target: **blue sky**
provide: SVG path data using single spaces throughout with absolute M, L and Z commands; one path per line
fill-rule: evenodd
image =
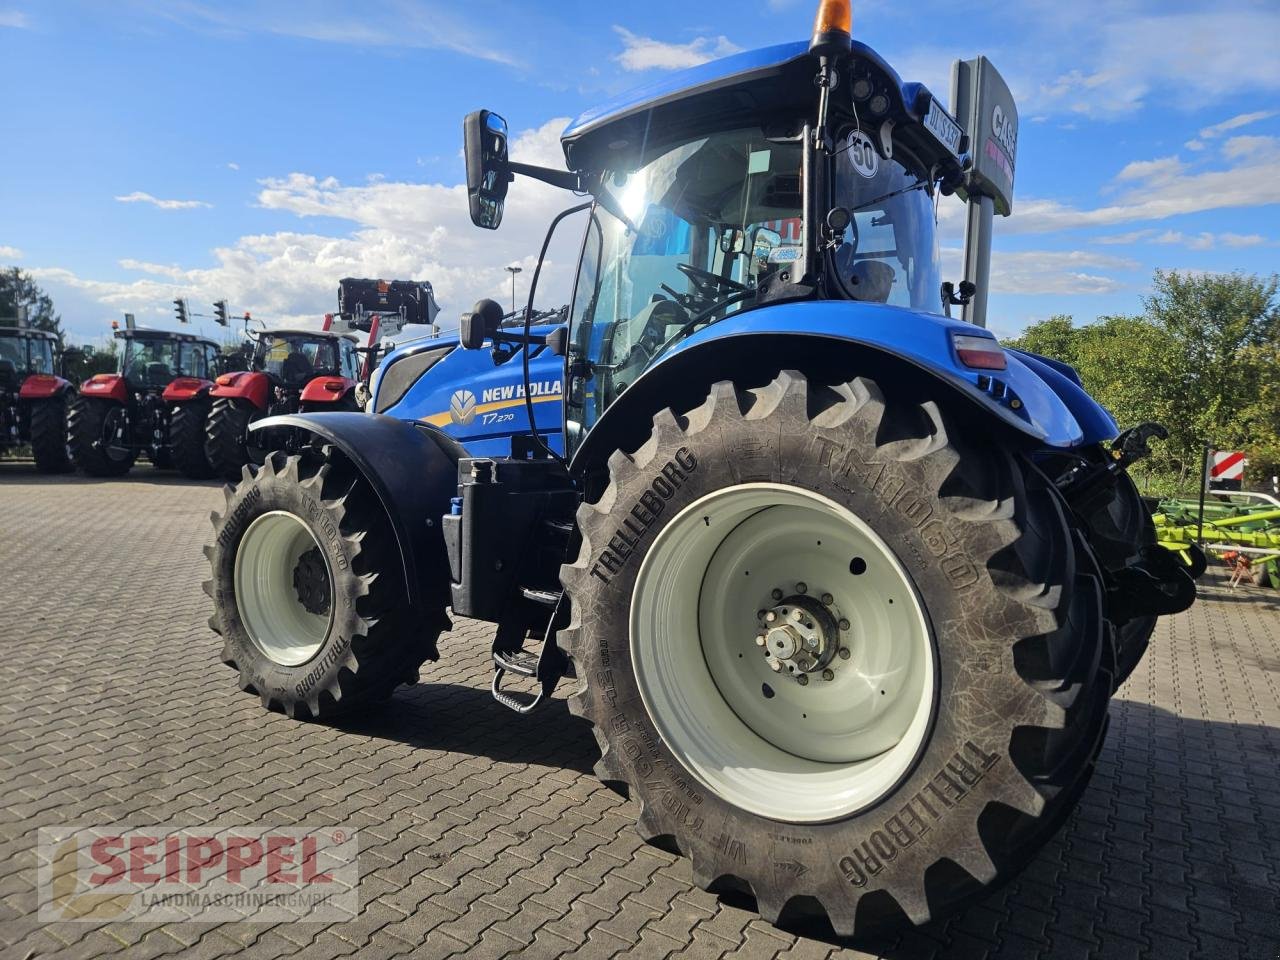
M 272 322 L 312 321 L 335 304 L 337 279 L 349 275 L 430 279 L 449 324 L 480 295 L 510 296 L 507 263 L 532 265 L 549 216 L 568 203 L 556 191 L 523 181 L 514 186 L 504 227 L 495 235 L 470 227 L 461 188 L 460 124 L 464 113 L 484 105 L 505 114 L 515 132 L 514 156 L 555 163 L 565 119 L 632 85 L 734 50 L 806 37 L 815 4 L 807 0 L 745 0 L 732 6 L 656 0 L 643 4 L 473 2 L 461 4 L 398 0 L 276 2 L 0 0 L 0 59 L 5 74 L 5 148 L 0 154 L 0 263 L 30 269 L 49 292 L 76 338 L 99 338 L 127 310 L 151 326 L 173 327 L 171 299 L 188 295 L 195 311 L 219 296 Z M 1059 311 L 1086 323 L 1101 314 L 1138 311 L 1154 268 L 1272 273 L 1280 253 L 1280 6 L 1274 2 L 1201 4 L 1083 0 L 966 4 L 962 23 L 953 4 L 876 2 L 854 4 L 855 34 L 885 55 L 906 79 L 921 80 L 946 99 L 952 59 L 987 53 L 1014 87 L 1021 113 L 1015 216 L 998 222 L 990 325 L 1005 335 Z M 946 275 L 958 278 L 962 206 L 954 201 L 941 209 Z M 572 255 L 567 246 L 555 248 L 546 287 L 553 295 L 568 286 Z

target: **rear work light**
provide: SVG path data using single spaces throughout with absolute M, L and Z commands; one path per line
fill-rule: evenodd
M 958 358 L 963 365 L 973 369 L 996 370 L 1005 370 L 1007 366 L 1006 356 L 999 342 L 995 338 L 953 333 L 952 340 Z

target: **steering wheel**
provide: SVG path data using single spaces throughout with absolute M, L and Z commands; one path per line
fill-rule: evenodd
M 748 289 L 746 285 L 703 269 L 697 268 L 685 263 L 677 263 L 677 269 L 688 277 L 693 283 L 699 294 L 706 299 L 712 299 L 723 291 L 742 292 Z

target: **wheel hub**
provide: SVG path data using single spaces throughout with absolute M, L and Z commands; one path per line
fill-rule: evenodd
M 826 681 L 835 679 L 831 666 L 840 652 L 848 658 L 848 649 L 841 646 L 841 624 L 848 628 L 848 621 L 839 619 L 831 593 L 822 593 L 819 599 L 807 594 L 807 584 L 800 582 L 789 596 L 779 587 L 772 590 L 777 605 L 758 612 L 757 621 L 763 631 L 756 636 L 755 643 L 761 649 L 771 670 L 789 676 L 802 685 L 807 685 L 810 674 L 820 675 Z
M 294 568 L 292 578 L 293 586 L 299 601 L 309 614 L 324 615 L 328 613 L 330 601 L 330 583 L 323 557 L 318 547 L 313 547 L 300 556 Z

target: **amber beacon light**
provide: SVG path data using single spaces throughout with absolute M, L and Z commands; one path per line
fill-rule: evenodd
M 814 26 L 813 34 L 809 48 L 811 53 L 820 56 L 830 56 L 850 52 L 852 39 L 852 9 L 851 0 L 820 0 Z

